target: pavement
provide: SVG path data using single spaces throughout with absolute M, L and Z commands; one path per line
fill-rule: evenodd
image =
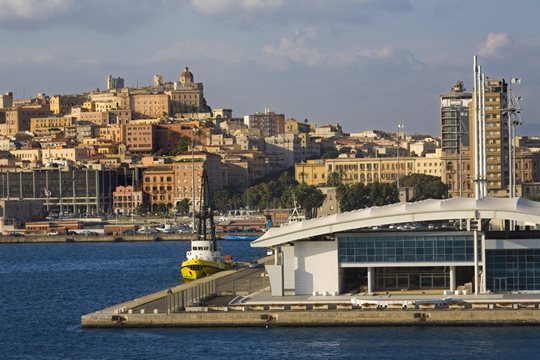
M 207 306 L 223 306 L 228 305 L 234 299 L 242 295 L 246 296 L 250 294 L 258 292 L 269 286 L 269 281 L 268 277 L 264 276 L 264 267 L 257 267 L 255 268 L 246 268 L 220 279 L 216 280 L 217 292 L 220 296 L 204 300 L 200 305 Z M 133 313 L 139 313 L 142 308 L 145 313 L 153 313 L 156 308 L 160 314 L 167 312 L 167 301 L 166 296 L 156 300 L 133 308 Z

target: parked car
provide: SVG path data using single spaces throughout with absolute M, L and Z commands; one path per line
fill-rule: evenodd
M 16 232 L 11 232 L 9 235 L 9 236 L 14 237 L 24 237 L 24 234 Z
M 55 236 L 59 235 L 59 232 L 55 231 L 52 231 L 46 234 L 49 236 Z

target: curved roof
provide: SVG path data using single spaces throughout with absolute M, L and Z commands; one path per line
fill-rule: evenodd
M 443 200 L 432 199 L 411 203 L 401 203 L 378 207 L 374 207 L 312 219 L 289 225 L 271 229 L 258 239 L 251 243 L 251 247 L 268 247 L 306 238 L 339 232 L 349 231 L 362 228 L 400 223 L 457 219 L 506 219 L 529 223 L 540 224 L 540 203 L 520 198 L 495 198 L 488 197 L 478 200 L 471 198 L 455 198 Z

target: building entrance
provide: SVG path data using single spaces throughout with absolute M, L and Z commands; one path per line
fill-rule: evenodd
M 450 278 L 449 269 L 442 267 L 434 267 L 430 268 L 376 268 L 376 286 L 377 290 L 396 290 L 423 289 L 449 288 L 450 284 Z

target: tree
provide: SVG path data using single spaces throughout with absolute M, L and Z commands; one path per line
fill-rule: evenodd
M 349 185 L 345 184 L 340 185 L 337 189 L 337 198 L 340 205 L 340 210 L 344 212 L 350 211 L 367 207 L 368 205 L 368 200 L 367 193 L 365 187 L 363 183 L 357 183 Z
M 323 193 L 314 186 L 308 185 L 304 183 L 298 185 L 289 187 L 282 197 L 282 204 L 285 206 L 290 207 L 294 206 L 295 199 L 298 205 L 303 209 L 305 213 L 308 218 L 312 218 L 316 216 L 316 211 L 323 203 L 325 197 Z
M 393 184 L 389 184 L 374 182 L 367 185 L 362 183 L 350 184 L 352 185 L 343 184 L 337 187 L 337 197 L 341 211 L 350 211 L 375 206 L 382 206 L 398 202 L 398 193 L 397 189 Z
M 139 214 L 147 214 L 149 210 L 149 204 L 145 201 L 144 201 L 137 207 L 136 212 Z
M 333 149 L 330 150 L 321 155 L 321 159 L 334 159 L 338 157 L 339 153 L 337 150 Z
M 229 208 L 231 208 L 231 200 L 232 196 L 228 190 L 224 189 L 224 190 L 215 191 L 212 195 L 213 204 L 216 211 L 217 210 L 225 210 Z
M 166 214 L 167 212 L 167 205 L 164 203 L 159 203 L 157 207 L 157 212 L 161 214 Z
M 327 186 L 336 187 L 337 187 L 342 184 L 341 175 L 340 173 L 336 172 L 332 172 L 328 174 L 327 181 Z
M 189 199 L 185 198 L 176 203 L 176 212 L 183 215 L 188 213 L 191 205 L 191 201 Z
M 257 209 L 259 210 L 276 207 L 280 207 L 282 202 L 283 194 L 287 192 L 289 188 L 295 185 L 296 183 L 289 171 L 285 171 L 279 177 L 272 180 L 249 187 L 244 195 L 244 202 L 249 205 L 252 209 Z
M 428 199 L 443 199 L 448 198 L 448 186 L 442 182 L 442 181 L 439 177 L 422 174 L 413 174 L 402 177 L 400 180 L 400 186 L 413 188 L 414 194 L 410 201 L 418 201 Z

